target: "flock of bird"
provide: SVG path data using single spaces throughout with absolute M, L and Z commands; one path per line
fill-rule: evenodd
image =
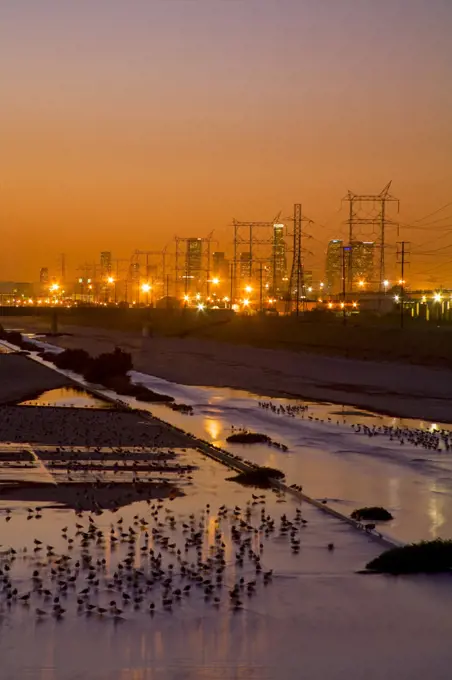
M 55 542 L 64 545 L 64 550 L 58 551 L 55 546 L 34 537 L 32 546 L 17 550 L 10 548 L 0 553 L 0 616 L 14 615 L 18 608 L 41 620 L 51 617 L 60 620 L 67 616 L 82 616 L 121 621 L 139 612 L 155 616 L 194 606 L 236 611 L 249 607 L 249 600 L 272 583 L 274 572 L 263 565 L 267 542 L 277 538 L 279 551 L 282 541 L 295 556 L 300 551 L 301 531 L 308 524 L 298 506 L 292 519 L 284 514 L 277 519 L 269 514 L 266 508 L 266 496 L 253 494 L 244 507 L 221 505 L 214 514 L 208 503 L 198 514 L 193 513 L 181 520 L 162 500 L 147 502 L 147 512 L 135 515 L 129 526 L 121 516 L 107 526 L 91 515 L 76 514 L 72 524 L 62 528 L 60 539 Z M 41 517 L 42 510 L 29 508 L 34 518 Z M 6 520 L 11 517 L 11 511 L 6 509 Z M 335 545 L 330 544 L 326 548 L 331 551 Z
M 391 441 L 397 442 L 401 445 L 407 444 L 433 451 L 452 451 L 452 430 L 434 428 L 427 429 L 408 427 L 381 425 L 375 425 L 369 426 L 363 423 L 352 423 L 351 428 L 355 433 L 365 435 L 370 438 L 380 436 L 385 436 Z M 277 415 L 284 415 L 292 417 L 299 415 L 304 419 L 308 412 L 308 406 L 303 404 L 297 405 L 288 405 L 259 401 L 258 406 Z M 325 419 L 311 415 L 307 415 L 308 419 L 322 423 L 332 423 L 332 418 L 328 417 Z M 335 424 L 339 425 L 341 421 L 337 420 Z
M 401 445 L 407 444 L 412 446 L 434 451 L 448 451 L 452 450 L 452 432 L 448 430 L 426 430 L 418 428 L 399 427 L 391 426 L 375 426 L 370 427 L 363 424 L 356 424 L 351 426 L 355 432 L 363 434 L 370 438 L 380 436 L 386 436 L 391 441 L 397 442 Z

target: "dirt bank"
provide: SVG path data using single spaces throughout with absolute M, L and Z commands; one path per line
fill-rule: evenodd
M 116 345 L 132 353 L 136 369 L 175 382 L 191 385 L 203 385 L 238 388 L 269 396 L 290 396 L 348 404 L 372 409 L 402 417 L 417 417 L 440 422 L 452 421 L 452 371 L 441 368 L 320 356 L 306 353 L 233 345 L 216 341 L 191 338 L 144 338 L 140 334 L 84 327 L 67 326 L 60 329 L 72 334 L 55 338 L 52 342 L 64 347 L 83 347 L 93 354 L 111 349 Z M 29 330 L 39 330 L 39 325 L 31 319 L 21 319 L 21 326 Z
M 70 383 L 66 378 L 41 366 L 30 360 L 25 355 L 7 354 L 0 354 L 0 403 L 26 399 L 28 397 L 45 390 L 55 389 L 69 385 Z

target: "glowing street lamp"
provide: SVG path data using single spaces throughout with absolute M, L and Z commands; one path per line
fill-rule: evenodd
M 400 296 L 399 295 L 395 295 L 394 298 L 394 300 L 397 304 L 400 300 Z
M 197 293 L 195 297 L 197 299 L 195 300 L 200 300 L 201 298 L 201 294 L 199 293 Z
M 59 289 L 59 284 L 55 283 L 50 286 L 50 291 L 56 293 Z
M 360 288 L 363 288 L 365 285 L 365 281 L 361 280 L 360 280 L 358 284 Z
M 152 287 L 151 286 L 149 283 L 143 283 L 141 287 L 142 292 L 146 294 L 146 305 L 149 305 L 149 292 L 150 292 Z
M 199 311 L 203 311 L 205 307 L 206 306 L 202 303 L 199 303 L 197 307 Z
M 216 277 L 212 279 L 212 284 L 214 285 L 218 285 L 220 282 L 219 278 Z
M 243 306 L 245 307 L 249 306 L 250 302 L 249 299 L 244 299 L 243 302 Z
M 251 293 L 253 289 L 252 288 L 250 285 L 248 285 L 245 287 L 245 291 L 248 293 Z
M 442 297 L 441 293 L 438 292 L 434 294 L 434 298 L 433 298 L 435 302 L 439 302 L 438 303 L 442 301 Z
M 114 285 L 114 302 L 116 305 L 117 301 L 117 296 L 116 283 L 116 279 L 112 276 L 111 275 L 107 277 L 107 284 L 112 285 Z

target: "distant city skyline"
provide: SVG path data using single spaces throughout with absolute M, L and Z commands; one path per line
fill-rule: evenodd
M 62 3 L 54 0 L 24 1 L 0 6 L 0 66 L 2 105 L 0 112 L 0 222 L 3 247 L 0 256 L 0 279 L 37 280 L 41 266 L 56 269 L 60 253 L 67 253 L 67 276 L 73 276 L 77 267 L 105 248 L 125 259 L 136 249 L 161 249 L 176 236 L 205 236 L 213 230 L 228 258 L 232 219 L 272 220 L 280 209 L 283 223 L 297 201 L 312 221 L 309 270 L 323 271 L 327 244 L 332 238 L 346 238 L 346 208 L 340 204 L 347 191 L 375 193 L 392 178 L 394 194 L 401 200 L 400 229 L 389 234 L 388 258 L 395 258 L 395 241 L 402 239 L 412 242 L 412 258 L 406 275 L 419 285 L 448 283 L 452 259 L 452 89 L 449 85 L 452 59 L 452 3 L 447 0 L 391 0 L 376 3 L 366 0 L 305 0 L 227 2 L 212 0 L 125 3 L 119 0 L 99 0 L 95 3 Z

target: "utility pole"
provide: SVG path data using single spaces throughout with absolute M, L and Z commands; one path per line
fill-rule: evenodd
M 61 256 L 61 285 L 64 286 L 66 278 L 66 257 L 64 253 L 62 253 Z
M 398 250 L 397 255 L 400 260 L 401 269 L 400 290 L 400 326 L 403 330 L 404 326 L 404 304 L 405 282 L 404 278 L 405 272 L 405 265 L 410 263 L 405 259 L 408 253 L 407 246 L 409 246 L 409 242 L 403 241 L 396 244 L 400 247 L 400 251 L 398 247 Z
M 260 267 L 260 311 L 262 314 L 263 310 L 263 267 L 261 262 Z
M 342 301 L 343 307 L 343 325 L 345 326 L 347 321 L 346 316 L 346 253 L 351 251 L 351 246 L 343 246 L 342 249 L 342 297 L 343 303 Z

